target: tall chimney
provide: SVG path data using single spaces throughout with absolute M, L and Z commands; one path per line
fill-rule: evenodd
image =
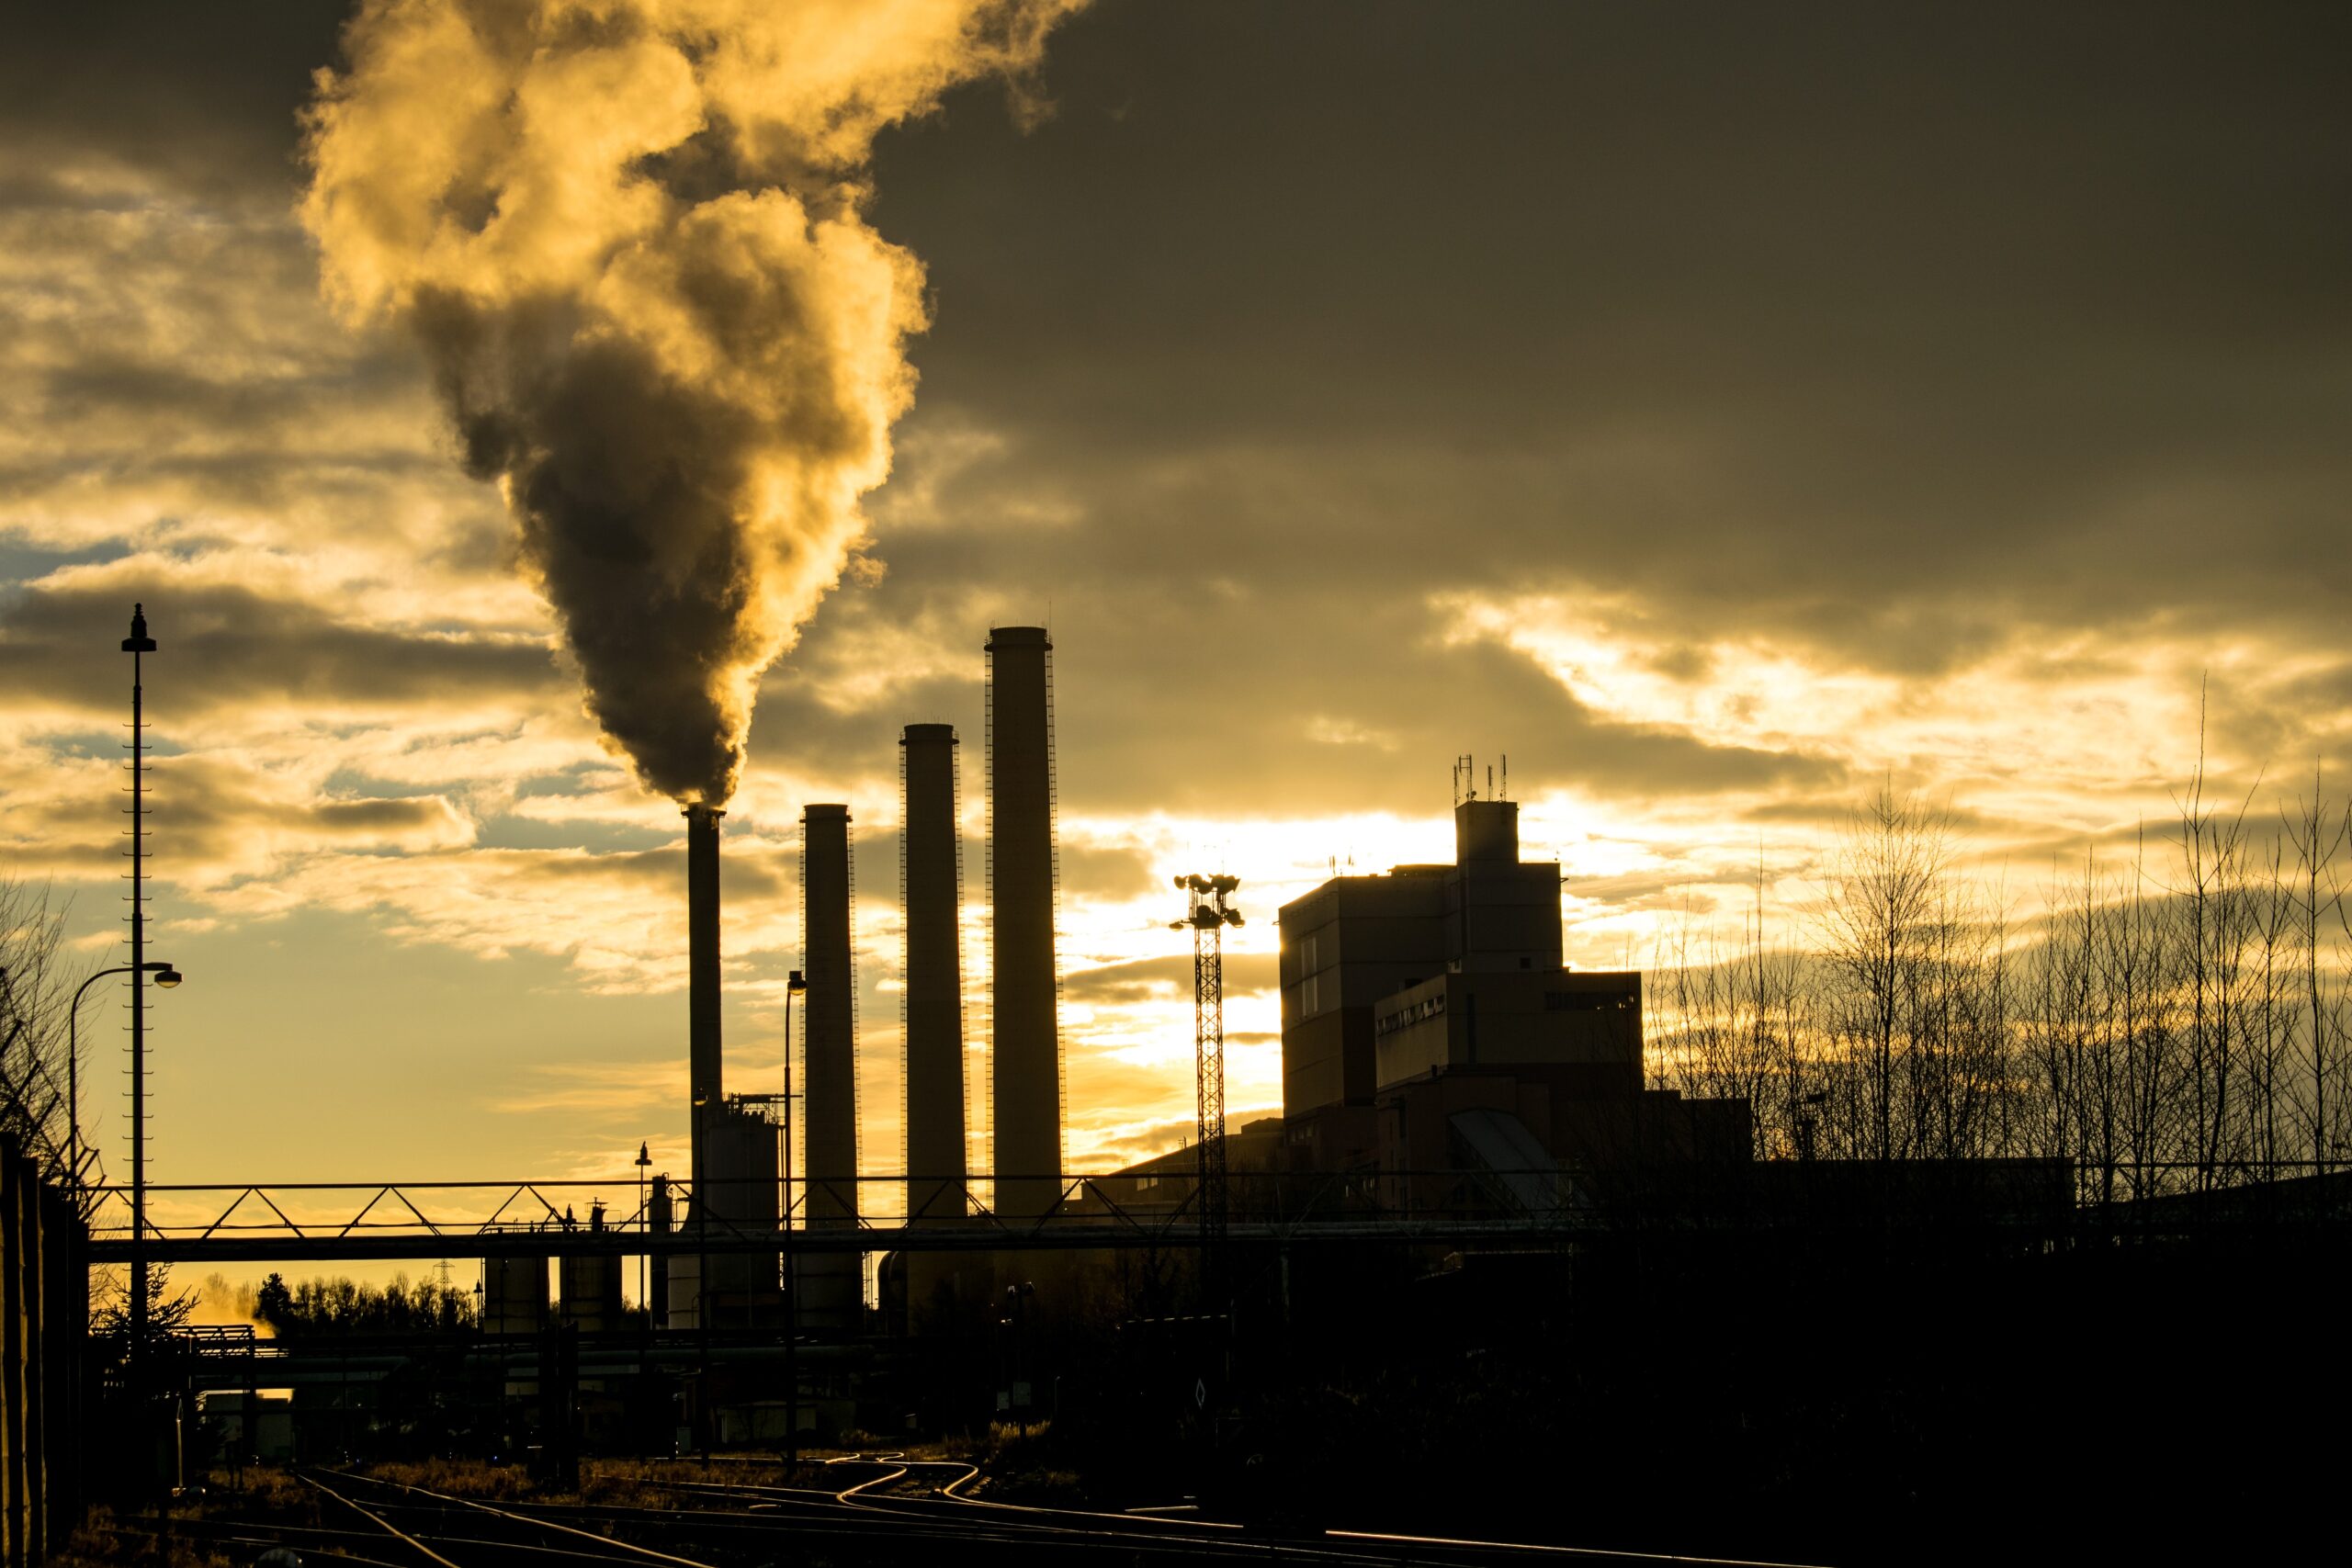
M 1032 1218 L 1050 1211 L 1060 1195 L 1061 1095 L 1054 920 L 1056 887 L 1053 761 L 1049 685 L 1051 644 L 1044 627 L 993 627 L 989 644 L 989 750 L 991 821 L 991 902 L 994 1000 L 993 1078 L 995 1202 L 999 1214 Z
M 804 961 L 806 965 L 804 1114 L 808 1216 L 812 1224 L 853 1221 L 857 1213 L 854 990 L 851 933 L 852 908 L 850 817 L 846 804 L 809 805 L 803 809 Z
M 684 807 L 687 829 L 687 888 L 689 935 L 689 1017 L 691 1134 L 695 1178 L 701 1177 L 706 1119 L 716 1114 L 722 1097 L 719 822 L 723 810 L 701 804 Z
M 938 1224 L 963 1217 L 967 1164 L 959 918 L 960 883 L 956 811 L 956 738 L 953 726 L 934 723 L 908 725 L 902 733 L 903 803 L 902 870 L 905 918 L 906 1164 L 910 1224 Z

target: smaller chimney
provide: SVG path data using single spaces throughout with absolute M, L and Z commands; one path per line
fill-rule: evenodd
M 804 916 L 803 947 L 806 981 L 803 1040 L 802 1119 L 808 1224 L 853 1223 L 857 1213 L 855 1001 L 853 937 L 853 868 L 849 807 L 836 803 L 804 806 L 802 862 Z
M 966 1213 L 966 1109 L 959 927 L 959 882 L 956 732 L 950 724 L 909 724 L 902 731 L 903 806 L 902 874 L 906 927 L 905 1016 L 906 1091 L 906 1164 L 910 1224 L 937 1224 L 960 1221 Z
M 722 1097 L 719 829 L 723 810 L 700 804 L 686 807 L 689 973 L 690 1085 L 695 1138 L 699 1147 L 704 1108 L 718 1106 Z

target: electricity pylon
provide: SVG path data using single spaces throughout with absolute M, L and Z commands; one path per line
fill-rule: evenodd
M 1228 1211 L 1222 990 L 1222 931 L 1226 926 L 1241 927 L 1242 916 L 1228 904 L 1228 896 L 1238 889 L 1238 878 L 1228 874 L 1175 876 L 1174 886 L 1189 895 L 1188 914 L 1170 928 L 1193 930 L 1195 964 L 1197 1200 L 1202 1246 L 1202 1296 L 1210 1312 L 1219 1311 L 1226 1276 L 1225 1255 Z

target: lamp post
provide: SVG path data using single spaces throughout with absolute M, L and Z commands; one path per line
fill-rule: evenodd
M 651 1162 L 647 1143 L 641 1140 L 639 1152 L 634 1162 L 639 1173 L 640 1204 L 639 1211 L 641 1235 L 650 1235 L 650 1199 L 648 1191 L 648 1172 Z M 649 1255 L 640 1253 L 640 1307 L 649 1331 L 652 1321 L 648 1279 L 649 1271 Z
M 130 1306 L 130 1353 L 134 1369 L 143 1370 L 148 1276 L 144 1242 L 144 983 L 143 839 L 143 709 L 142 655 L 158 647 L 148 632 L 142 604 L 135 604 L 130 632 L 119 647 L 133 657 L 131 770 L 131 841 L 130 945 L 132 1089 L 132 1205 Z
M 75 991 L 69 1011 L 69 1048 L 68 1077 L 69 1122 L 66 1166 L 68 1185 L 78 1188 L 80 1179 L 80 1157 L 78 1134 L 78 1010 L 81 1000 L 91 985 L 107 976 L 133 973 L 130 964 L 102 970 L 86 978 Z M 162 988 L 174 988 L 183 982 L 184 975 L 168 963 L 149 961 L 139 966 Z
M 787 1462 L 797 1466 L 798 1388 L 797 1371 L 797 1266 L 791 1239 L 792 1223 L 793 1140 L 795 1121 L 793 1113 L 793 1065 L 791 1021 L 793 998 L 807 991 L 803 971 L 795 969 L 788 973 L 785 1015 L 784 1179 L 782 1222 L 785 1236 L 784 1249 L 786 1320 L 786 1366 L 787 1385 Z

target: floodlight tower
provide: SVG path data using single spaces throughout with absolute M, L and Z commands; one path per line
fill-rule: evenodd
M 1244 924 L 1240 912 L 1228 904 L 1228 897 L 1238 889 L 1238 878 L 1228 874 L 1174 876 L 1174 886 L 1189 895 L 1187 917 L 1170 927 L 1193 930 L 1195 963 L 1197 1197 L 1202 1241 L 1203 1299 L 1214 1312 L 1223 1282 L 1228 1204 L 1226 1138 L 1224 1037 L 1222 998 L 1222 931 Z

